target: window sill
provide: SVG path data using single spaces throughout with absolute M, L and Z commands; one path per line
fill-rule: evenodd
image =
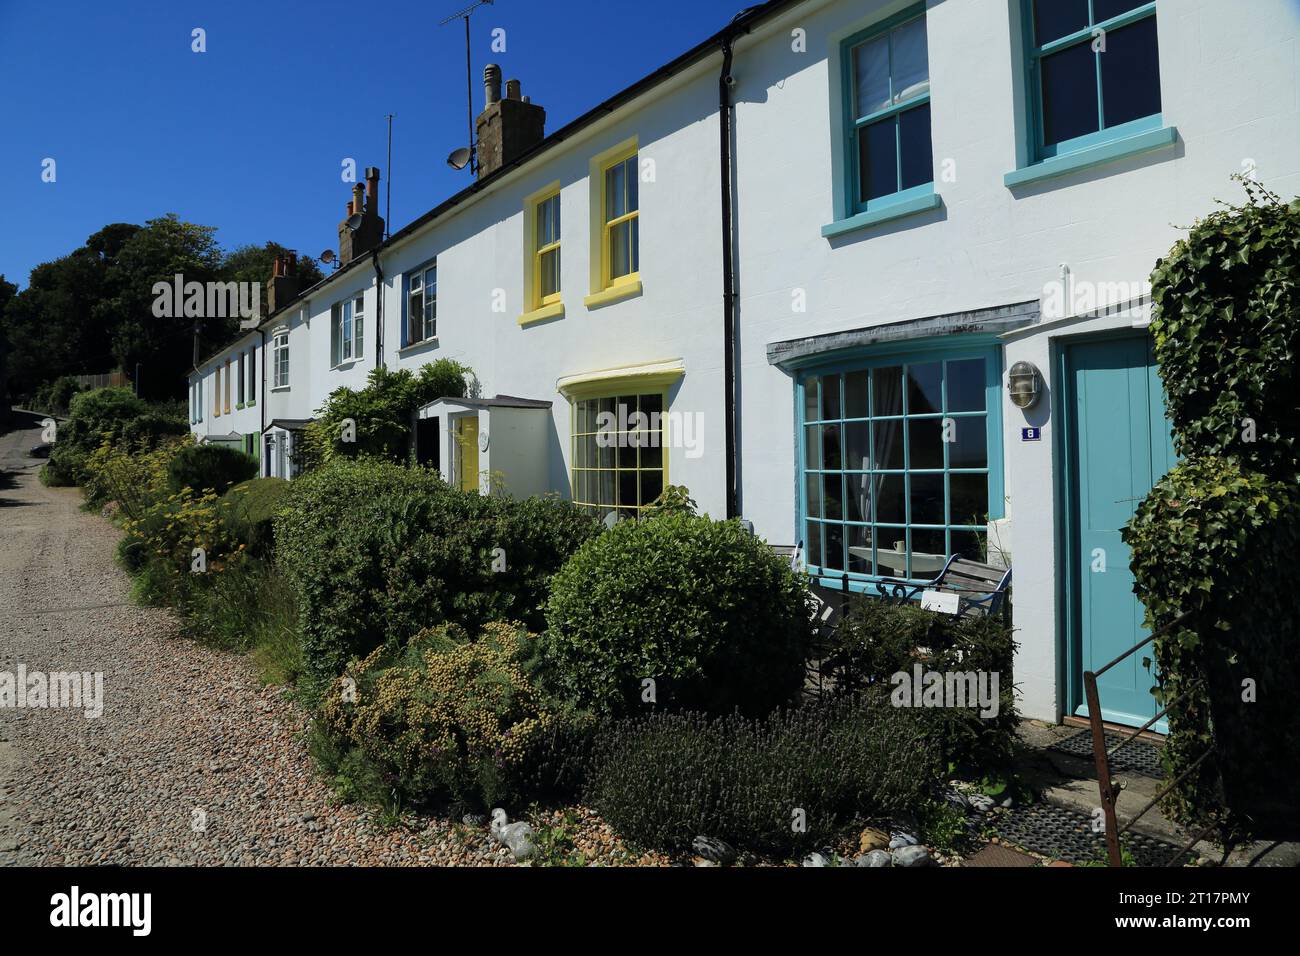
M 286 385 L 284 386 L 274 386 L 269 390 L 274 393 L 286 392 L 290 390 L 290 386 Z
M 633 281 L 624 282 L 588 296 L 584 300 L 585 307 L 589 309 L 597 308 L 641 295 L 643 291 L 643 283 L 638 279 Z
M 250 401 L 246 403 L 246 408 L 255 408 L 257 403 L 254 401 Z
M 245 403 L 240 403 L 235 406 L 235 410 L 237 411 L 245 409 L 246 405 Z
M 348 371 L 363 359 L 359 356 L 345 360 L 331 367 L 331 371 Z
M 555 318 L 562 318 L 566 312 L 562 302 L 556 302 L 530 311 L 520 315 L 517 321 L 520 326 L 525 326 Z
M 435 336 L 404 346 L 398 350 L 398 356 L 404 356 L 417 353 L 423 350 L 431 350 L 439 347 L 439 337 Z
M 905 217 L 940 208 L 943 204 L 941 196 L 933 193 L 889 204 L 875 210 L 869 210 L 823 226 L 821 231 L 823 238 L 831 239 Z
M 1004 174 L 1005 187 L 1012 188 L 1042 181 L 1095 167 L 1129 157 L 1171 147 L 1177 142 L 1177 127 L 1170 126 L 1122 137 L 1110 142 L 1045 159 L 1038 163 Z

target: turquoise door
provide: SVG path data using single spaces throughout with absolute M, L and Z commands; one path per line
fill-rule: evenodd
M 1065 355 L 1066 382 L 1071 390 L 1067 434 L 1070 573 L 1068 609 L 1073 713 L 1088 715 L 1082 692 L 1082 672 L 1100 668 L 1145 638 L 1144 609 L 1134 594 L 1129 550 L 1119 534 L 1149 490 L 1175 463 L 1172 440 L 1149 336 L 1131 336 L 1070 345 Z M 1144 725 L 1158 709 L 1151 693 L 1155 677 L 1149 646 L 1125 659 L 1099 678 L 1098 690 L 1104 720 L 1132 726 Z M 1165 732 L 1163 720 L 1154 729 Z

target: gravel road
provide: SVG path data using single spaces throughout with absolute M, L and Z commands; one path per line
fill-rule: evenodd
M 112 561 L 119 531 L 99 515 L 82 512 L 80 490 L 45 488 L 37 479 L 39 462 L 26 454 L 41 436 L 30 417 L 0 439 L 0 680 L 7 673 L 63 671 L 103 673 L 103 715 L 89 720 L 82 709 L 0 708 L 0 864 L 244 865 L 347 864 L 506 865 L 484 830 L 424 817 L 396 830 L 376 827 L 357 808 L 332 806 L 330 791 L 316 774 L 302 738 L 305 719 L 280 689 L 263 687 L 249 661 L 180 639 L 169 611 L 131 606 L 128 578 Z

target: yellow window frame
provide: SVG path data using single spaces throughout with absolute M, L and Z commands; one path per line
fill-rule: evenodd
M 591 258 L 591 293 L 584 302 L 588 308 L 596 307 L 637 295 L 642 291 L 639 242 L 638 247 L 638 270 L 614 278 L 611 274 L 611 236 L 613 229 L 635 219 L 639 224 L 640 202 L 638 198 L 638 209 L 610 220 L 605 217 L 607 198 L 606 179 L 608 170 L 640 155 L 639 140 L 634 136 L 592 158 L 590 165 L 591 221 L 592 253 Z M 640 177 L 639 163 L 633 173 Z
M 538 243 L 538 220 L 542 204 L 552 199 L 559 199 L 561 192 L 561 183 L 556 180 L 524 199 L 524 245 L 525 312 L 517 320 L 521 326 L 564 316 L 562 278 L 561 288 L 551 295 L 543 296 L 541 292 L 542 259 L 545 254 L 561 248 L 563 236 L 555 242 L 540 247 Z

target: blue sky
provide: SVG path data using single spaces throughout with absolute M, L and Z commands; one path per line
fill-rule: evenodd
M 106 223 L 144 221 L 171 211 L 188 220 L 217 227 L 223 247 L 274 240 L 313 256 L 334 246 L 349 187 L 339 179 L 343 157 L 385 168 L 386 113 L 394 112 L 393 232 L 469 182 L 471 174 L 449 171 L 444 158 L 467 139 L 463 25 L 437 26 L 470 0 L 397 0 L 371 5 L 328 0 L 289 3 L 282 0 L 0 0 L 0 182 L 5 185 L 0 234 L 0 273 L 25 288 L 31 267 L 70 252 Z M 483 65 L 494 61 L 547 111 L 547 131 L 554 130 L 724 26 L 747 0 L 663 0 L 595 5 L 587 0 L 498 0 L 473 14 L 474 102 L 481 109 Z M 506 52 L 491 52 L 491 30 L 505 29 Z M 207 52 L 191 51 L 193 28 L 205 29 Z M 41 182 L 44 159 L 55 159 L 56 182 Z

